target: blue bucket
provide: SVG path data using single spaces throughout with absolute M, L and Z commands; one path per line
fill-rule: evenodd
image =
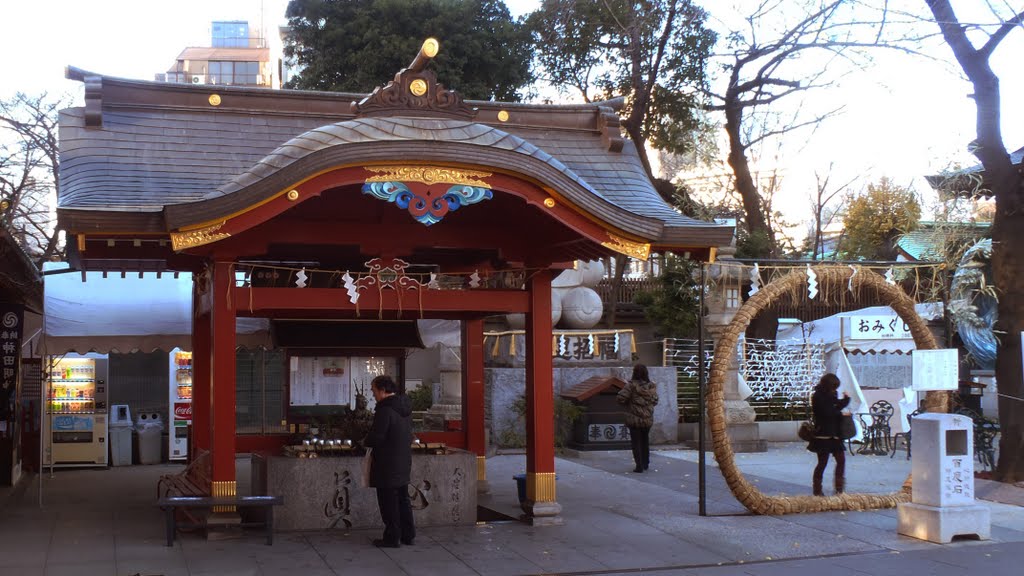
M 517 474 L 512 477 L 516 481 L 517 487 L 518 499 L 521 504 L 525 502 L 526 498 L 526 473 L 522 474 Z M 559 478 L 556 474 L 556 480 Z

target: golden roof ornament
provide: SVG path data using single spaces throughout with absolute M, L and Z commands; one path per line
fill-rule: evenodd
M 435 73 L 427 68 L 428 63 L 439 53 L 439 42 L 433 38 L 427 38 L 411 64 L 397 73 L 394 80 L 382 87 L 378 87 L 369 95 L 360 101 L 351 103 L 352 112 L 359 117 L 394 116 L 444 117 L 471 120 L 476 116 L 476 109 L 468 106 L 457 92 L 447 90 L 443 85 L 437 82 Z

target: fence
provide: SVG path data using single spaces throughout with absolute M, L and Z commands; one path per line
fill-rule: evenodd
M 612 302 L 623 304 L 628 304 L 633 302 L 637 294 L 654 291 L 657 287 L 659 282 L 658 278 L 649 277 L 647 278 L 623 278 L 618 290 L 613 294 L 612 280 L 607 278 L 601 280 L 595 290 L 600 296 L 607 310 Z
M 737 347 L 739 373 L 742 386 L 749 388 L 748 403 L 755 409 L 758 421 L 789 420 L 801 420 L 809 417 L 808 395 L 819 377 L 825 372 L 824 346 L 820 344 L 808 344 L 798 341 L 741 340 Z M 677 367 L 677 399 L 681 422 L 696 422 L 699 417 L 699 379 L 698 341 L 694 339 L 664 339 L 664 365 Z M 706 339 L 704 363 L 708 376 L 714 356 L 714 343 Z

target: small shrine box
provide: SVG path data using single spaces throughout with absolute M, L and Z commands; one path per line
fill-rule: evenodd
M 621 389 L 626 386 L 626 382 L 618 378 L 609 376 L 595 376 L 583 381 L 562 392 L 560 396 L 583 408 L 583 414 L 574 424 L 568 447 L 579 450 L 609 450 L 630 449 L 629 431 L 625 423 L 626 408 L 617 403 L 616 396 Z

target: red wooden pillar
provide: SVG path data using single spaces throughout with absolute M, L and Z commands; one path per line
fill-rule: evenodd
M 193 287 L 193 313 L 192 336 L 193 368 L 192 426 L 190 435 L 189 460 L 195 457 L 199 450 L 210 450 L 211 426 L 210 394 L 211 356 L 211 326 L 209 309 L 203 311 L 203 300 L 206 296 Z
M 532 524 L 561 524 L 561 507 L 556 500 L 554 448 L 553 365 L 552 358 L 551 285 L 552 275 L 550 270 L 543 270 L 534 274 L 529 281 L 529 309 L 526 320 L 526 405 L 527 455 L 526 501 L 522 505 Z
M 236 396 L 236 324 L 235 303 L 232 297 L 232 289 L 234 285 L 234 272 L 232 263 L 218 262 L 212 267 L 213 279 L 209 286 L 212 291 L 211 305 L 212 341 L 210 395 L 212 424 L 211 431 L 212 496 L 236 496 L 235 460 L 235 442 L 236 422 L 235 418 Z
M 484 381 L 483 319 L 463 320 L 461 328 L 462 358 L 462 410 L 467 449 L 477 455 L 477 471 L 478 489 L 486 491 L 487 487 L 486 466 L 486 442 L 484 416 L 485 412 Z

